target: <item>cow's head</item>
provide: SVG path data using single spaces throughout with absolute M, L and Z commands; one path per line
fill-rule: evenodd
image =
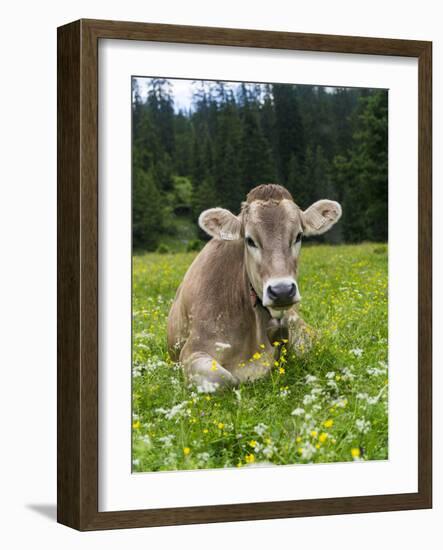
M 215 208 L 204 211 L 199 218 L 199 226 L 214 238 L 224 240 L 235 240 L 242 239 L 244 243 L 246 269 L 249 280 L 264 306 L 268 308 L 274 317 L 280 317 L 283 312 L 301 299 L 296 277 L 302 238 L 321 234 L 327 231 L 339 220 L 342 211 L 339 203 L 329 200 L 319 200 L 303 211 L 295 204 L 290 193 L 282 186 L 271 184 L 259 186 L 250 191 L 238 217 L 224 208 Z

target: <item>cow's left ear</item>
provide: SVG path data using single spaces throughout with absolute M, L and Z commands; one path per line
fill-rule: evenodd
M 201 213 L 198 222 L 200 227 L 211 236 L 217 239 L 226 240 L 236 240 L 240 238 L 241 234 L 241 221 L 233 214 L 228 210 L 221 208 L 212 208 Z
M 306 210 L 302 214 L 304 230 L 304 235 L 308 236 L 321 234 L 329 230 L 340 218 L 342 214 L 342 209 L 339 203 L 334 201 L 324 199 L 318 201 L 313 204 Z

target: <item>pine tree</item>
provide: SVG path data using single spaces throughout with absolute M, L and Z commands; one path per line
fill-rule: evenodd
M 279 178 L 282 183 L 286 183 L 288 179 L 291 156 L 295 154 L 300 164 L 304 164 L 305 146 L 305 141 L 303 125 L 299 110 L 297 92 L 295 85 L 281 84 L 273 84 L 272 89 L 275 109 L 276 133 L 278 152 L 278 162 Z
M 154 179 L 151 173 L 138 169 L 133 173 L 133 188 L 132 205 L 133 223 L 132 227 L 133 235 L 133 247 L 136 249 L 140 248 L 148 250 L 155 250 L 163 229 L 163 206 L 161 194 L 154 183 Z
M 268 183 L 275 180 L 275 172 L 272 160 L 271 151 L 260 126 L 257 105 L 246 104 L 243 110 L 242 125 L 241 158 L 242 179 L 243 183 L 247 190 L 262 183 Z
M 220 107 L 219 121 L 215 143 L 215 158 L 214 167 L 215 171 L 214 176 L 220 206 L 223 206 L 235 212 L 239 210 L 241 202 L 244 198 L 246 188 L 242 180 L 242 174 L 239 154 L 241 143 L 241 123 L 235 103 L 232 98 L 228 98 L 226 103 Z

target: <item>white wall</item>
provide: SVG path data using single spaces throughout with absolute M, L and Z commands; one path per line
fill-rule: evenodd
M 81 17 L 323 33 L 434 40 L 434 182 L 442 182 L 442 152 L 443 43 L 439 3 L 431 0 L 392 2 L 372 0 L 361 3 L 349 0 L 286 1 L 228 0 L 216 2 L 194 0 L 154 2 L 80 0 L 68 3 L 41 0 L 2 5 L 2 75 L 0 88 L 1 170 L 0 230 L 2 259 L 0 275 L 1 368 L 0 401 L 2 423 L 0 461 L 0 503 L 2 522 L 0 540 L 9 539 L 8 548 L 44 547 L 51 548 L 95 548 L 98 542 L 114 549 L 129 545 L 163 549 L 178 545 L 182 548 L 218 548 L 242 544 L 258 549 L 280 545 L 359 549 L 399 547 L 405 550 L 440 540 L 440 524 L 443 519 L 441 461 L 442 407 L 441 338 L 435 338 L 435 436 L 435 506 L 433 511 L 423 511 L 164 528 L 82 534 L 55 524 L 56 404 L 56 214 L 56 26 Z M 435 184 L 435 282 L 442 279 L 442 223 L 438 214 L 442 206 L 442 186 Z M 435 284 L 435 335 L 442 331 L 441 285 Z

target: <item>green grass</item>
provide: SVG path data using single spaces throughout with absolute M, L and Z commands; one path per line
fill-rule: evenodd
M 199 394 L 185 386 L 181 369 L 169 361 L 166 345 L 166 327 L 168 311 L 176 289 L 196 253 L 158 254 L 150 253 L 134 256 L 133 267 L 133 471 L 147 471 L 231 467 L 262 463 L 285 464 L 388 459 L 388 454 L 387 279 L 387 246 L 378 244 L 305 247 L 302 251 L 299 282 L 302 296 L 301 315 L 318 333 L 312 349 L 300 358 L 287 354 L 287 360 L 274 368 L 271 376 L 250 384 L 241 385 L 238 389 L 211 395 Z

